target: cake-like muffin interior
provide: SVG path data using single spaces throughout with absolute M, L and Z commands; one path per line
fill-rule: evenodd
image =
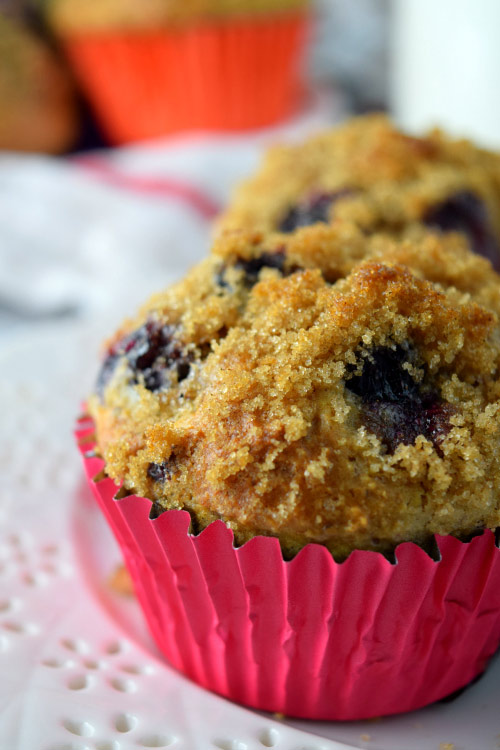
M 232 237 L 181 282 L 146 305 L 135 320 L 127 323 L 108 346 L 90 411 L 96 422 L 98 446 L 106 462 L 106 472 L 128 490 L 152 499 L 154 514 L 173 507 L 190 510 L 194 532 L 221 518 L 234 532 L 237 544 L 259 534 L 277 536 L 286 555 L 292 555 L 310 541 L 326 545 L 339 560 L 356 548 L 389 552 L 403 540 L 426 544 L 433 533 L 465 535 L 500 523 L 498 413 L 500 394 L 499 367 L 498 278 L 486 261 L 473 255 L 457 238 L 427 238 L 435 261 L 421 257 L 419 242 L 393 242 L 384 237 L 362 239 L 346 228 L 341 249 L 347 259 L 349 235 L 365 260 L 356 260 L 331 283 L 321 267 L 308 267 L 307 256 L 289 258 L 288 247 L 266 255 L 258 238 Z M 456 265 L 470 269 L 467 278 L 456 284 Z

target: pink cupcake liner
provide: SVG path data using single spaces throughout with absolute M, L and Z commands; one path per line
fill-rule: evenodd
M 307 544 L 292 561 L 284 561 L 277 538 L 255 537 L 241 547 L 233 547 L 233 534 L 222 521 L 215 521 L 197 536 L 189 533 L 190 516 L 186 511 L 170 510 L 150 520 L 151 501 L 134 495 L 116 499 L 118 487 L 110 478 L 94 481 L 105 463 L 92 455 L 93 422 L 82 418 L 76 433 L 90 486 L 121 547 L 148 625 L 161 651 L 172 665 L 205 688 L 235 701 L 257 709 L 310 719 L 355 720 L 409 711 L 434 702 L 465 686 L 485 669 L 500 640 L 500 553 L 493 533 L 487 530 L 466 543 L 449 536 L 435 538 L 441 557 L 437 562 L 418 546 L 409 542 L 397 546 L 395 565 L 376 552 L 355 551 L 340 565 L 321 545 Z

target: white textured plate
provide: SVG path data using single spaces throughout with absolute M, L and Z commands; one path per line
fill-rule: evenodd
M 126 750 L 167 747 L 177 750 L 253 750 L 272 747 L 281 750 L 344 750 L 349 747 L 376 750 L 460 750 L 493 750 L 500 747 L 500 665 L 498 661 L 477 684 L 451 703 L 437 705 L 413 714 L 377 721 L 346 724 L 276 721 L 272 718 L 241 708 L 196 687 L 161 661 L 145 629 L 137 604 L 112 593 L 105 582 L 119 558 L 116 546 L 85 487 L 71 432 L 80 397 L 89 390 L 100 333 L 72 326 L 38 331 L 0 351 L 0 690 L 0 750 Z

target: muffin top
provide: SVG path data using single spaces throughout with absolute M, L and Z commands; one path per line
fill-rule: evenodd
M 201 263 L 180 283 L 153 298 L 109 343 L 89 409 L 96 423 L 98 447 L 106 462 L 106 472 L 130 491 L 151 498 L 155 514 L 172 507 L 190 510 L 193 532 L 220 518 L 233 530 L 238 544 L 257 534 L 277 536 L 286 555 L 292 555 L 309 542 L 324 544 L 341 561 L 355 548 L 390 552 L 403 540 L 426 544 L 434 533 L 463 535 L 500 524 L 498 410 L 500 405 L 498 299 L 499 277 L 456 236 L 400 242 L 384 237 L 366 237 L 354 226 L 340 233 L 329 251 L 343 257 L 336 279 L 327 279 L 321 262 L 288 254 L 288 248 L 267 255 L 252 235 L 226 236 L 211 257 Z M 468 268 L 465 280 L 456 270 Z M 426 258 L 423 243 L 434 260 Z
M 445 233 L 456 231 L 466 236 L 472 250 L 486 257 L 500 270 L 500 155 L 479 149 L 469 142 L 451 140 L 439 131 L 431 132 L 421 139 L 401 133 L 382 115 L 371 115 L 350 120 L 347 124 L 315 136 L 302 144 L 276 147 L 270 150 L 258 172 L 240 187 L 218 225 L 218 231 L 257 230 L 272 234 L 275 247 L 293 242 L 296 235 L 307 236 L 308 245 L 321 244 L 323 227 L 340 219 L 354 223 L 366 233 L 385 233 L 397 237 L 414 237 L 428 230 Z
M 69 75 L 50 47 L 17 18 L 0 11 L 0 149 L 6 149 L 57 153 L 68 149 L 75 141 L 78 133 L 77 114 L 74 89 Z
M 73 33 L 93 31 L 151 29 L 167 25 L 184 25 L 199 21 L 251 16 L 273 13 L 280 13 L 304 8 L 309 4 L 309 0 L 46 0 L 46 12 L 49 23 L 56 30 L 62 33 Z

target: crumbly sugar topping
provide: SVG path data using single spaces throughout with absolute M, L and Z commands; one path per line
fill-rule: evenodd
M 139 0 L 70 0 L 47 0 L 45 9 L 49 23 L 60 34 L 114 31 L 153 31 L 163 28 L 179 28 L 208 21 L 217 22 L 237 18 L 257 18 L 304 10 L 309 4 L 309 0 Z
M 175 286 L 153 298 L 133 321 L 128 321 L 107 346 L 96 392 L 90 400 L 90 410 L 96 422 L 98 442 L 109 476 L 123 481 L 126 489 L 151 498 L 156 514 L 167 508 L 189 509 L 196 532 L 218 517 L 233 529 L 238 544 L 257 534 L 278 536 L 285 554 L 292 555 L 310 541 L 326 545 L 339 560 L 355 548 L 390 552 L 402 540 L 425 544 L 433 533 L 464 535 L 499 524 L 499 378 L 498 278 L 487 261 L 472 253 L 459 235 L 421 235 L 397 241 L 385 235 L 367 236 L 354 224 L 338 221 L 333 225 L 319 225 L 323 234 L 321 249 L 299 230 L 289 244 L 275 246 L 273 237 L 259 232 L 228 232 L 216 243 L 212 255 Z
M 500 271 L 500 155 L 479 149 L 467 141 L 453 141 L 439 131 L 432 131 L 421 139 L 399 132 L 383 115 L 371 115 L 350 120 L 341 127 L 324 132 L 300 144 L 276 147 L 268 152 L 260 169 L 238 188 L 228 208 L 218 222 L 218 234 L 235 230 L 260 231 L 271 235 L 277 245 L 295 244 L 297 236 L 321 253 L 322 225 L 334 226 L 338 220 L 356 225 L 366 234 L 383 233 L 399 238 L 431 231 L 440 233 L 459 232 L 466 238 L 472 250 L 488 259 Z

